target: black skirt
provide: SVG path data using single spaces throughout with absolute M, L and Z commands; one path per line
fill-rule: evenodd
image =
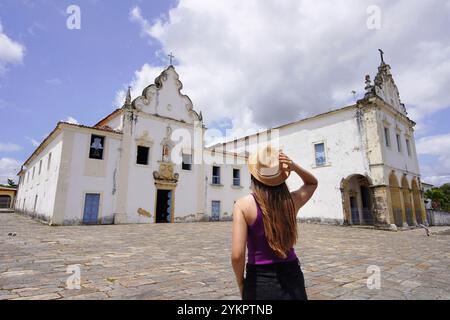
M 293 261 L 277 263 L 265 265 L 252 265 L 246 264 L 246 275 L 244 281 L 242 300 L 307 300 L 303 273 L 298 259 Z

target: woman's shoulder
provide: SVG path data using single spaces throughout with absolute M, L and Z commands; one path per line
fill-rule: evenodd
M 242 211 L 246 211 L 254 202 L 254 199 L 252 194 L 249 194 L 247 195 L 237 199 L 235 203 Z
M 248 195 L 242 197 L 236 200 L 235 204 L 239 209 L 241 211 L 244 218 L 247 224 L 248 225 L 253 224 L 252 223 L 255 219 L 256 215 L 255 202 L 254 198 L 252 194 L 248 194 Z

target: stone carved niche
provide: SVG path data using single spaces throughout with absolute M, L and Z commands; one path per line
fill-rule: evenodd
M 159 167 L 158 171 L 154 171 L 153 174 L 156 183 L 165 184 L 169 183 L 176 184 L 179 178 L 179 174 L 174 172 L 174 164 L 171 160 L 171 156 L 172 148 L 174 147 L 174 143 L 171 139 L 172 130 L 170 126 L 167 126 L 166 130 L 166 134 L 161 143 L 162 149 L 162 153 L 161 160 L 157 162 L 159 163 Z

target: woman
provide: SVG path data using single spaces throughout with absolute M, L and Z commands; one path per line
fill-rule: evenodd
M 317 179 L 311 174 L 294 162 L 286 155 L 275 150 L 269 145 L 255 153 L 251 154 L 248 161 L 248 167 L 251 174 L 253 193 L 237 200 L 233 210 L 232 253 L 232 264 L 241 295 L 244 300 L 266 299 L 270 300 L 287 299 L 307 299 L 303 275 L 300 264 L 293 247 L 297 239 L 297 226 L 296 215 L 299 209 L 310 199 L 317 187 L 318 183 Z M 297 190 L 290 192 L 285 182 L 292 170 L 303 180 L 304 185 Z M 246 267 L 245 263 L 246 245 L 248 249 L 248 258 Z M 247 273 L 244 279 L 244 267 Z

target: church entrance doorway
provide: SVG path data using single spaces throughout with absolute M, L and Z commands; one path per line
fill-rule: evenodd
M 173 191 L 164 189 L 157 189 L 156 201 L 156 205 L 155 222 L 158 223 L 168 223 L 173 222 Z
M 373 225 L 375 221 L 374 222 L 373 208 L 372 210 L 373 202 L 372 195 L 370 189 L 371 183 L 368 177 L 358 174 L 353 174 L 342 180 L 340 188 L 342 197 L 345 223 L 356 225 Z
M 356 198 L 354 196 L 350 196 L 350 203 L 352 224 L 360 224 L 359 213 L 357 202 Z

